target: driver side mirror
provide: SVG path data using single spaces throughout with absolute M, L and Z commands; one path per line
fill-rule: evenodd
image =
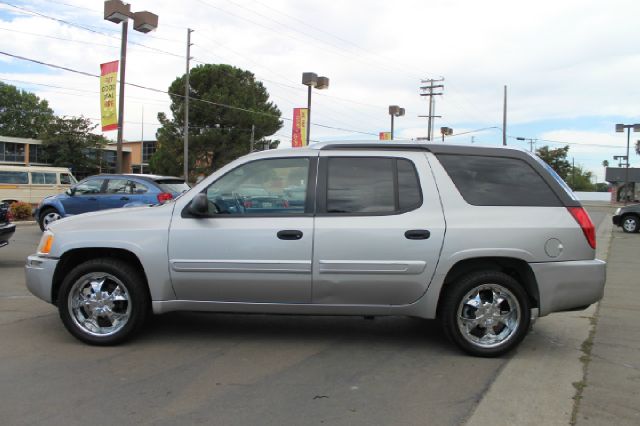
M 205 217 L 210 216 L 209 207 L 208 209 L 209 202 L 206 194 L 200 193 L 193 198 L 189 207 L 189 212 L 193 215 L 199 217 Z
M 76 191 L 77 190 L 73 187 L 68 189 L 64 192 L 68 195 L 71 196 L 75 195 Z

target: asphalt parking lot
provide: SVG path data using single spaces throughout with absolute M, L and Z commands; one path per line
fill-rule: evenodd
M 9 246 L 0 250 L 0 385 L 0 409 L 4 424 L 193 424 L 409 424 L 454 425 L 471 421 L 498 376 L 516 362 L 545 363 L 570 375 L 582 371 L 578 361 L 583 336 L 571 327 L 580 327 L 588 334 L 588 313 L 559 314 L 541 319 L 520 349 L 507 357 L 495 359 L 474 358 L 463 354 L 445 339 L 436 322 L 405 318 L 318 317 L 176 313 L 155 317 L 140 336 L 125 345 L 114 347 L 93 347 L 80 343 L 64 330 L 55 308 L 30 295 L 24 285 L 23 266 L 26 256 L 35 251 L 40 234 L 36 225 L 19 226 Z M 573 390 L 570 377 L 556 386 L 564 393 L 555 404 L 563 404 L 561 416 L 571 413 Z M 611 208 L 590 209 L 594 223 L 601 224 Z M 569 358 L 576 361 L 569 369 L 562 367 Z M 518 395 L 505 394 L 504 403 Z M 538 421 L 546 416 L 538 413 Z

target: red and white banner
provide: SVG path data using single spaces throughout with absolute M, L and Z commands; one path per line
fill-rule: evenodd
M 100 91 L 101 118 L 102 130 L 103 132 L 117 130 L 118 126 L 116 99 L 117 73 L 119 61 L 114 61 L 107 63 L 101 64 Z
M 294 108 L 293 113 L 292 136 L 292 147 L 303 147 L 307 145 L 308 119 L 308 108 Z

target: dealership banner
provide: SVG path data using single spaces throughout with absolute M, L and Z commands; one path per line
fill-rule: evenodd
M 391 132 L 379 132 L 379 140 L 391 140 Z
M 307 145 L 308 119 L 308 108 L 294 108 L 293 113 L 292 136 L 292 147 L 303 147 Z
M 103 132 L 117 130 L 118 126 L 116 96 L 117 76 L 119 61 L 115 61 L 101 64 L 100 89 L 101 121 Z

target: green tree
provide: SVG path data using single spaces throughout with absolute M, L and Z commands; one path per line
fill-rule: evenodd
M 593 173 L 589 171 L 584 170 L 583 166 L 577 165 L 572 168 L 567 179 L 566 180 L 572 190 L 577 191 L 595 191 L 596 187 L 591 181 L 593 177 Z
M 273 134 L 282 127 L 281 112 L 274 103 L 269 101 L 268 92 L 261 82 L 257 81 L 251 72 L 227 65 L 205 64 L 192 69 L 190 73 L 189 136 L 189 168 L 193 176 L 202 172 L 208 174 L 250 151 L 251 127 L 255 126 L 255 149 L 262 149 L 268 145 L 276 148 L 278 141 L 269 141 L 263 145 L 260 141 Z M 173 118 L 169 118 L 163 113 L 157 114 L 162 127 L 157 131 L 158 149 L 150 161 L 151 170 L 156 173 L 175 175 L 183 175 L 183 137 L 185 101 L 183 96 L 185 81 L 184 75 L 177 78 L 169 87 L 170 97 L 172 102 L 170 107 Z M 201 103 L 195 99 L 206 101 Z
M 551 149 L 546 145 L 536 149 L 536 154 L 556 171 L 556 173 L 566 181 L 568 176 L 571 171 L 571 165 L 567 159 L 569 148 L 568 144 L 567 146 L 561 148 Z
M 103 136 L 91 132 L 98 126 L 92 124 L 90 119 L 82 117 L 55 117 L 41 135 L 43 142 L 44 156 L 45 160 L 55 166 L 66 167 L 83 174 L 94 174 L 100 172 L 101 158 L 101 151 L 107 141 Z
M 53 118 L 53 111 L 50 109 L 46 100 L 42 100 L 34 94 L 18 89 L 14 86 L 0 82 L 0 135 L 13 137 L 38 138 L 41 132 L 46 128 Z

